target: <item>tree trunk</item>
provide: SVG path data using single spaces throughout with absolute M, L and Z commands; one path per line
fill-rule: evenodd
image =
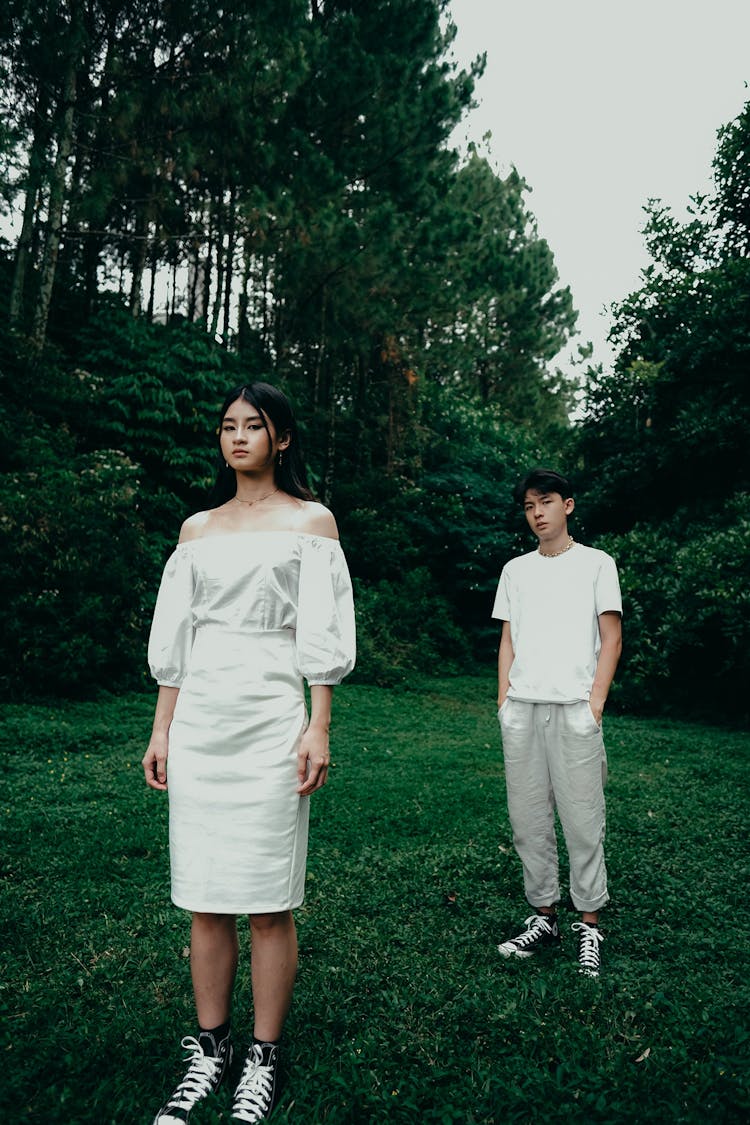
M 236 212 L 235 189 L 233 185 L 230 192 L 228 226 L 228 242 L 225 275 L 223 329 L 222 334 L 224 346 L 228 348 L 229 342 L 231 318 L 231 302 L 233 279 L 233 267 L 236 237 Z
M 168 306 L 167 313 L 167 322 L 173 322 L 175 318 L 177 310 L 177 286 L 178 264 L 177 250 L 175 248 L 172 266 L 172 286 L 171 309 Z
M 321 313 L 320 334 L 314 371 L 314 379 L 313 402 L 316 409 L 319 405 L 320 401 L 320 392 L 322 363 L 326 348 L 326 318 L 327 300 L 326 291 L 324 287 L 321 297 Z
M 158 268 L 158 253 L 156 240 L 154 239 L 151 244 L 150 265 L 150 277 L 149 296 L 147 312 L 147 318 L 150 324 L 153 322 L 154 315 L 156 279 Z
M 115 83 L 113 72 L 114 60 L 117 41 L 116 17 L 114 11 L 107 25 L 105 59 L 98 88 L 100 102 L 97 114 L 98 122 L 92 146 L 90 174 L 92 178 L 107 162 L 109 150 L 110 104 Z M 98 272 L 105 243 L 101 230 L 106 222 L 107 207 L 103 202 L 97 209 L 97 217 L 89 220 L 84 234 L 82 252 L 82 265 L 86 315 L 90 315 L 98 296 Z M 107 196 L 107 205 L 111 202 L 113 192 L 110 187 Z M 96 96 L 92 95 L 92 104 Z
M 370 421 L 368 417 L 367 409 L 369 394 L 369 367 L 366 356 L 359 349 L 357 357 L 357 382 L 355 404 L 355 413 L 358 436 L 355 446 L 355 466 L 357 475 L 362 474 L 370 468 L 371 457 Z
M 148 253 L 148 232 L 150 228 L 150 203 L 138 208 L 136 215 L 134 257 L 132 271 L 131 289 L 129 302 L 131 315 L 136 318 L 140 313 L 142 308 L 141 291 Z
M 212 276 L 211 267 L 213 252 L 213 229 L 211 219 L 211 202 L 209 198 L 207 229 L 207 239 L 203 273 L 203 289 L 201 294 L 200 319 L 203 326 L 207 331 L 211 283 Z
M 323 481 L 323 492 L 322 501 L 326 506 L 330 506 L 335 474 L 335 465 L 337 445 L 337 438 L 336 385 L 335 366 L 330 369 L 329 386 L 327 440 L 325 470 Z
M 43 177 L 44 155 L 49 135 L 49 125 L 47 116 L 49 107 L 46 89 L 42 87 L 37 98 L 34 117 L 35 127 L 29 159 L 28 179 L 21 230 L 17 246 L 16 257 L 9 304 L 9 319 L 11 324 L 17 324 L 22 317 L 27 273 L 32 256 L 32 244 L 34 235 L 36 210 Z
M 215 338 L 217 334 L 220 312 L 222 307 L 224 275 L 223 261 L 224 243 L 224 220 L 223 187 L 214 208 L 216 235 L 216 262 L 215 266 L 216 278 L 216 291 L 211 314 L 210 335 Z
M 188 249 L 188 296 L 187 317 L 190 322 L 195 322 L 198 318 L 197 311 L 199 296 L 202 304 L 202 294 L 205 281 L 205 267 L 203 261 L 203 231 L 205 226 L 204 217 L 204 206 L 202 202 L 199 214 L 198 227 L 193 229 L 193 237 Z
M 246 349 L 248 342 L 249 316 L 249 287 L 253 259 L 252 246 L 252 236 L 246 235 L 244 240 L 243 251 L 243 269 L 239 297 L 237 339 L 237 350 L 241 353 Z
M 64 111 L 60 127 L 57 154 L 51 182 L 48 216 L 48 228 L 39 290 L 32 328 L 31 343 L 36 350 L 40 350 L 44 344 L 62 233 L 62 219 L 65 200 L 67 168 L 73 142 L 73 130 L 76 90 L 76 73 L 75 58 L 70 58 L 63 88 L 63 101 Z

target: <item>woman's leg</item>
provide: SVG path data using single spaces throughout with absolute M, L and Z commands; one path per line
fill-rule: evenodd
M 256 1039 L 275 1043 L 281 1036 L 283 1025 L 291 1003 L 297 968 L 297 940 L 295 926 L 291 911 L 278 913 L 260 914 L 250 916 L 252 943 L 252 980 L 255 1024 L 254 1033 Z
M 238 941 L 235 915 L 194 913 L 192 921 L 190 961 L 196 1008 L 199 1026 L 204 1029 L 217 1028 L 230 1019 L 231 999 L 238 959 Z

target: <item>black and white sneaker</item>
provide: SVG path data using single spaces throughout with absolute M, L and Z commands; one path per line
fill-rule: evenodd
M 232 1060 L 233 1051 L 229 1035 L 218 1044 L 214 1043 L 215 1054 L 208 1055 L 199 1041 L 193 1037 L 187 1036 L 181 1040 L 181 1047 L 188 1052 L 187 1059 L 189 1065 L 186 1074 L 169 1099 L 156 1115 L 153 1125 L 186 1125 L 192 1109 L 211 1094 L 217 1091 Z
M 592 977 L 598 977 L 601 965 L 601 958 L 600 945 L 604 939 L 603 935 L 596 926 L 581 922 L 572 923 L 572 929 L 578 932 L 578 973 Z
M 274 1044 L 257 1042 L 252 1044 L 243 1068 L 241 1076 L 235 1092 L 231 1118 L 232 1122 L 257 1123 L 266 1121 L 274 1108 L 278 1094 L 278 1070 L 279 1048 Z
M 526 929 L 516 937 L 498 945 L 498 950 L 502 956 L 509 957 L 514 956 L 524 958 L 529 957 L 543 949 L 559 948 L 561 942 L 558 919 L 556 915 L 544 915 L 538 914 L 528 917 L 525 922 Z

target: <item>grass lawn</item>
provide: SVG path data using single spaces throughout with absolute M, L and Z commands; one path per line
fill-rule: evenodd
M 337 691 L 331 781 L 314 799 L 307 902 L 297 914 L 301 954 L 297 991 L 286 1034 L 287 1085 L 274 1122 L 316 1125 L 562 1122 L 745 1122 L 750 1116 L 748 921 L 743 909 L 748 887 L 748 739 L 740 733 L 665 721 L 606 717 L 605 731 L 610 767 L 607 852 L 612 902 L 604 917 L 603 974 L 597 983 L 575 972 L 573 935 L 567 932 L 563 952 L 534 962 L 508 963 L 494 949 L 527 915 L 507 820 L 492 680 L 467 678 L 427 683 L 409 694 L 349 685 Z M 136 696 L 91 704 L 3 708 L 2 879 L 2 1083 L 0 1119 L 13 1125 L 146 1125 L 181 1072 L 179 1039 L 194 1030 L 187 950 L 190 918 L 169 904 L 165 797 L 145 789 L 139 764 L 150 727 L 152 698 Z M 245 941 L 233 1018 L 242 1046 L 251 1028 L 249 968 Z M 227 1117 L 227 1090 L 190 1123 L 212 1125 Z

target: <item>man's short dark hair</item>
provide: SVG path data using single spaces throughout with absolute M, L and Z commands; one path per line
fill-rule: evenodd
M 518 482 L 513 493 L 514 500 L 521 505 L 524 503 L 527 491 L 532 490 L 542 494 L 559 493 L 565 500 L 571 496 L 571 487 L 569 481 L 554 470 L 539 467 L 531 470 Z

